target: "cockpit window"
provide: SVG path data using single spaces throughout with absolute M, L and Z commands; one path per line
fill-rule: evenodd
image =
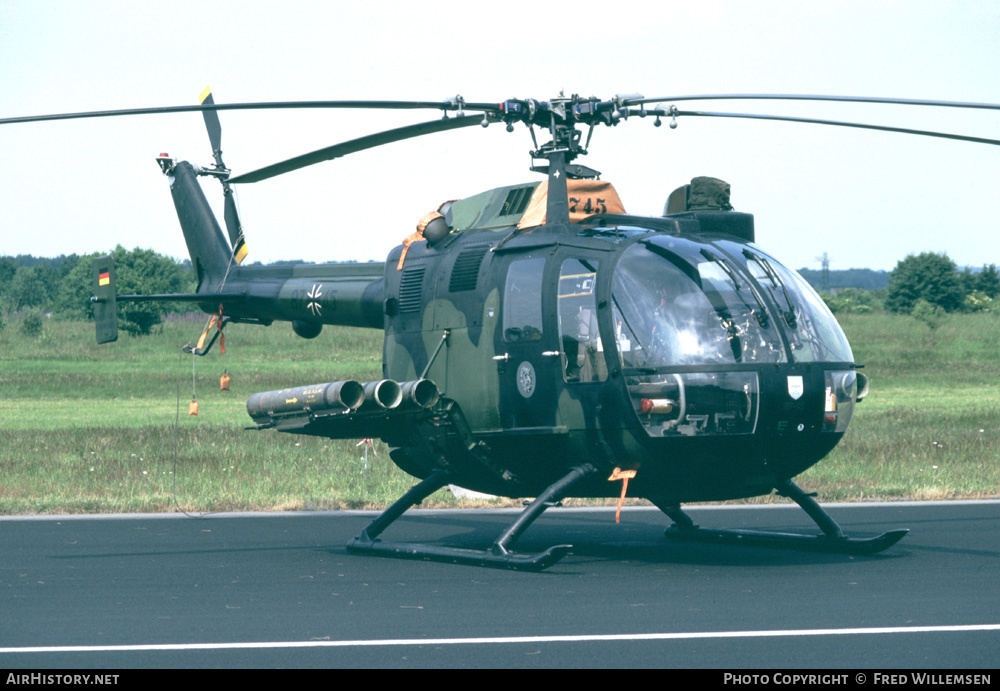
M 568 258 L 561 264 L 557 296 L 557 309 L 564 380 L 571 383 L 584 383 L 606 380 L 607 372 L 598 326 L 595 292 L 597 273 L 599 262 L 592 259 Z
M 789 269 L 755 246 L 722 241 L 719 245 L 738 262 L 742 264 L 769 296 L 779 310 L 783 328 L 789 340 L 793 359 L 798 362 L 853 362 L 853 356 L 848 340 L 826 305 L 807 282 L 796 272 Z
M 626 367 L 652 367 L 709 364 L 776 363 L 785 361 L 785 351 L 778 332 L 755 287 L 722 253 L 714 253 L 704 245 L 676 237 L 658 237 L 637 244 L 625 251 L 614 272 L 612 292 L 615 335 L 622 364 Z
M 503 315 L 504 341 L 511 342 L 541 340 L 543 327 L 542 318 L 542 281 L 545 265 L 545 258 L 540 257 L 517 260 L 511 263 L 505 285 Z

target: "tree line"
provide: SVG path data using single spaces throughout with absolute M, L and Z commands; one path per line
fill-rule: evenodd
M 855 268 L 824 271 L 814 269 L 800 268 L 797 272 L 819 292 L 826 292 L 835 291 L 846 288 L 853 288 L 871 291 L 877 290 L 887 287 L 888 283 L 889 272 L 884 270 L 860 269 Z
M 71 319 L 93 319 L 93 306 L 89 298 L 93 295 L 93 259 L 107 253 L 96 253 L 89 255 L 63 255 L 53 258 L 38 258 L 30 255 L 0 256 L 0 330 L 12 319 L 19 319 L 22 331 L 31 335 L 40 333 L 43 315 Z M 178 261 L 150 250 L 137 248 L 128 250 L 119 245 L 110 253 L 115 261 L 117 294 L 170 293 L 192 292 L 196 287 L 190 260 Z M 164 314 L 188 310 L 184 305 L 165 303 L 124 303 L 119 305 L 119 328 L 134 335 L 149 334 L 154 327 L 161 323 Z
M 952 260 L 944 254 L 926 252 L 908 256 L 899 262 L 889 275 L 886 288 L 868 291 L 851 287 L 821 294 L 833 313 L 844 312 L 862 313 L 880 310 L 900 314 L 911 314 L 933 326 L 944 314 L 958 312 L 984 312 L 1000 310 L 1000 272 L 995 264 L 985 265 L 977 271 L 965 266 L 961 271 Z

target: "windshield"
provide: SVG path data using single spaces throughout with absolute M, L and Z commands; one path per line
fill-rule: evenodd
M 721 252 L 714 254 L 707 245 L 676 237 L 658 237 L 635 244 L 624 252 L 614 272 L 612 290 L 615 335 L 622 364 L 626 367 L 652 367 L 707 364 L 776 363 L 785 361 L 785 352 L 777 330 L 755 287 Z
M 822 299 L 798 273 L 789 269 L 756 246 L 718 240 L 718 245 L 746 269 L 768 295 L 780 312 L 780 318 L 789 340 L 793 359 L 798 362 L 853 362 L 853 355 L 848 341 L 838 323 Z

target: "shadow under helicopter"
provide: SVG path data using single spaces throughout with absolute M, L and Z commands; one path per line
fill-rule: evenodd
M 669 539 L 663 535 L 670 521 L 654 509 L 624 507 L 620 524 L 615 524 L 613 506 L 604 510 L 568 511 L 563 515 L 556 511 L 547 514 L 546 519 L 535 524 L 519 539 L 515 553 L 537 553 L 556 543 L 572 544 L 565 559 L 546 572 L 556 574 L 578 571 L 586 564 L 621 562 L 652 565 L 669 565 L 771 567 L 848 563 L 862 558 L 876 560 L 903 558 L 910 553 L 905 549 L 894 550 L 891 554 L 882 553 L 867 555 L 791 550 L 778 547 L 736 542 L 691 542 Z M 435 512 L 429 515 L 408 515 L 393 526 L 389 539 L 468 550 L 481 550 L 490 545 L 509 520 L 510 512 L 484 512 L 471 515 L 449 512 Z M 794 521 L 795 511 L 787 511 L 792 522 L 783 521 L 773 512 L 763 521 L 738 521 L 727 528 L 793 533 L 808 536 L 818 536 L 816 526 Z M 845 524 L 860 536 L 877 534 L 882 524 Z

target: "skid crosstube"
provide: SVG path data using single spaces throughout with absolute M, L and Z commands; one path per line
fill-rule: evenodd
M 696 526 L 690 516 L 676 506 L 656 504 L 675 523 L 664 532 L 668 538 L 686 541 L 697 541 L 741 545 L 750 545 L 858 555 L 876 554 L 894 545 L 908 533 L 908 529 L 893 530 L 871 538 L 858 538 L 848 537 L 830 515 L 807 493 L 789 479 L 775 487 L 780 494 L 793 500 L 813 519 L 823 532 L 821 536 L 767 531 L 706 529 Z
M 557 545 L 537 554 L 514 553 L 510 550 L 523 532 L 552 504 L 559 501 L 575 483 L 597 471 L 591 465 L 584 465 L 574 469 L 565 476 L 555 482 L 539 495 L 497 539 L 488 550 L 482 551 L 409 543 L 379 541 L 378 536 L 407 510 L 454 479 L 448 471 L 438 470 L 416 485 L 375 519 L 356 537 L 347 543 L 347 549 L 351 553 L 449 562 L 463 564 L 531 571 L 544 570 L 564 557 L 572 545 Z

